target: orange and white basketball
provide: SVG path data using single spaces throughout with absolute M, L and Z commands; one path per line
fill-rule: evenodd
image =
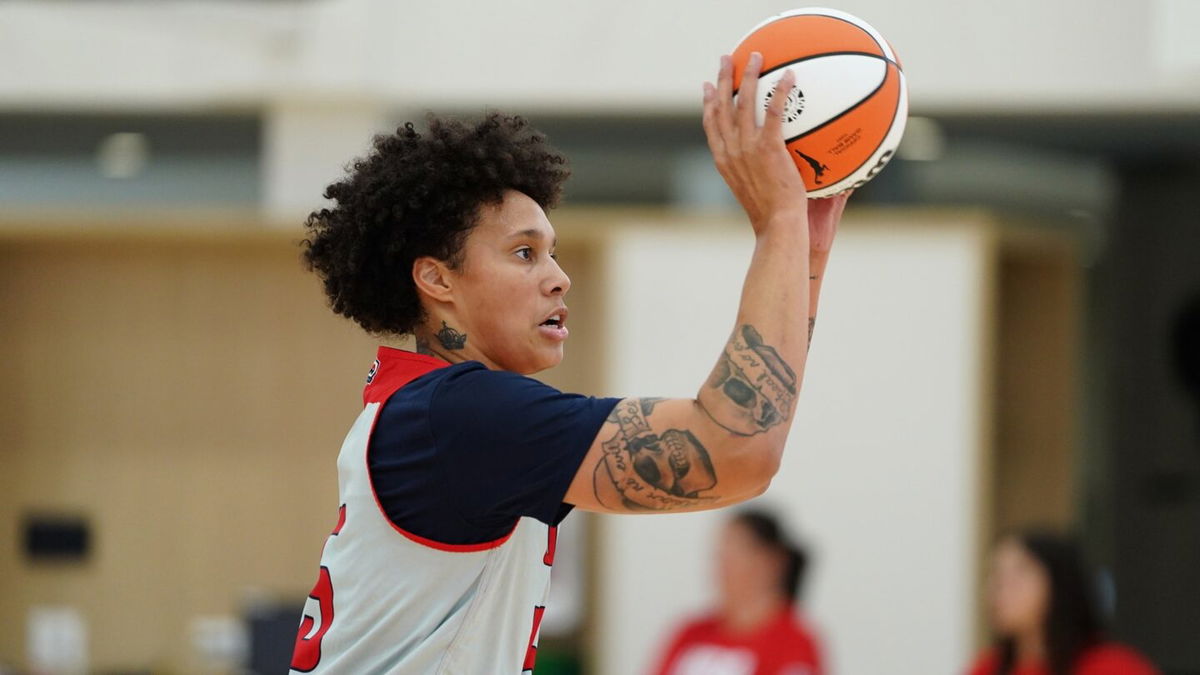
M 732 53 L 735 94 L 751 52 L 760 52 L 764 58 L 757 91 L 757 118 L 761 125 L 776 83 L 790 69 L 795 75 L 795 87 L 785 104 L 783 126 L 785 141 L 812 197 L 827 197 L 863 185 L 880 171 L 893 156 L 903 134 L 908 109 L 907 88 L 901 64 L 890 44 L 869 24 L 845 12 L 823 8 L 805 8 L 786 12 L 760 23 L 743 38 Z

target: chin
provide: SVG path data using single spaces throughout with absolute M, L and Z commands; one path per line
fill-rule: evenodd
M 560 348 L 556 350 L 543 349 L 530 352 L 510 353 L 493 361 L 497 366 L 503 370 L 529 376 L 552 368 L 560 364 L 563 358 L 563 350 Z
M 563 351 L 559 349 L 554 352 L 547 354 L 539 354 L 531 358 L 524 362 L 525 367 L 517 371 L 524 375 L 532 375 L 550 369 L 559 365 L 563 358 Z

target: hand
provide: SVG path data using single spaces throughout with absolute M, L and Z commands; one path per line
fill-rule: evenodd
M 808 214 L 810 255 L 816 256 L 828 255 L 833 243 L 846 203 L 852 191 L 848 191 L 832 197 L 821 199 L 809 199 L 808 204 Z
M 732 64 L 729 56 L 723 56 L 716 87 L 705 81 L 703 125 L 716 167 L 747 214 L 756 234 L 760 234 L 772 223 L 805 218 L 807 193 L 801 176 L 784 143 L 782 132 L 783 105 L 795 83 L 790 69 L 780 80 L 766 112 L 764 126 L 758 127 L 755 120 L 756 93 L 762 56 L 755 51 L 749 58 L 736 105 L 732 93 Z

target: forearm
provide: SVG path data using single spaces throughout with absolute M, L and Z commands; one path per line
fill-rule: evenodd
M 706 383 L 701 387 L 697 400 L 708 416 L 730 434 L 743 437 L 764 434 L 770 445 L 780 447 L 790 425 L 806 361 L 811 298 L 809 245 L 807 216 L 802 212 L 778 217 L 758 235 L 755 250 L 744 284 L 734 330 Z
M 815 327 L 821 290 L 829 255 L 828 251 L 811 254 L 809 258 L 808 305 L 808 344 L 811 348 L 812 337 Z

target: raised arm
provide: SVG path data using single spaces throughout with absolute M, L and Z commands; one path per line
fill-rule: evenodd
M 732 334 L 708 377 L 694 399 L 629 398 L 618 403 L 596 437 L 568 491 L 566 501 L 583 509 L 616 513 L 685 511 L 715 508 L 744 501 L 763 492 L 778 469 L 803 375 L 819 283 L 846 197 L 810 201 L 782 137 L 782 107 L 793 84 L 790 72 L 778 83 L 783 95 L 773 95 L 763 127 L 756 126 L 753 108 L 761 56 L 751 56 L 737 103 L 733 102 L 731 62 L 723 56 L 717 85 L 704 84 L 704 128 L 716 166 L 747 214 L 756 239 Z

